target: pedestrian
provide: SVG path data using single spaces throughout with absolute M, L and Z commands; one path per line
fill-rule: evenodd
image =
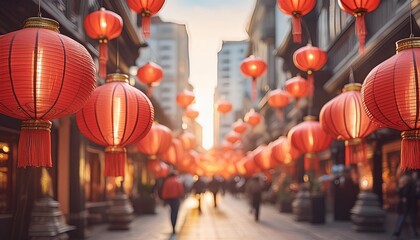
M 258 175 L 255 175 L 247 182 L 245 191 L 250 199 L 250 203 L 253 211 L 255 215 L 255 221 L 259 221 L 260 206 L 262 198 L 262 188 L 263 188 L 262 184 Z
M 198 208 L 200 214 L 202 211 L 201 207 L 202 203 L 202 194 L 205 192 L 206 188 L 206 184 L 203 180 L 202 177 L 198 176 L 197 180 L 194 183 L 192 187 L 192 191 L 194 192 L 196 197 L 198 201 Z
M 416 188 L 415 184 L 410 175 L 404 174 L 399 178 L 398 183 L 398 187 L 397 192 L 398 190 L 399 201 L 397 207 L 398 217 L 396 221 L 395 229 L 393 235 L 398 238 L 402 231 L 403 226 L 407 219 L 407 217 L 410 217 L 411 226 L 413 230 L 414 235 L 418 237 L 418 233 L 416 227 L 417 209 Z
M 219 191 L 221 187 L 222 183 L 215 175 L 210 182 L 208 184 L 208 189 L 212 194 L 213 195 L 214 207 L 217 208 L 217 194 Z
M 162 197 L 170 207 L 170 216 L 172 227 L 172 234 L 176 233 L 175 229 L 181 198 L 183 197 L 184 193 L 184 191 L 183 184 L 178 180 L 177 175 L 175 172 L 171 172 L 163 184 L 162 193 Z

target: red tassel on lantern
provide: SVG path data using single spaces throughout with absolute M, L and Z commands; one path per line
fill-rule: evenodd
M 35 166 L 40 166 L 51 167 L 52 165 L 51 154 L 51 140 L 50 131 L 52 124 L 50 121 L 44 120 L 28 120 L 22 122 L 20 136 L 19 140 L 18 157 L 19 155 L 18 167 Z
M 293 42 L 296 43 L 301 43 L 302 41 L 302 23 L 301 16 L 299 13 L 295 13 L 293 14 L 292 23 L 292 28 Z
M 320 161 L 319 158 L 316 157 L 316 155 L 308 153 L 304 155 L 304 170 L 307 171 L 312 171 L 316 172 L 319 170 L 320 166 L 319 166 Z
M 125 174 L 126 151 L 126 149 L 122 147 L 117 147 L 113 146 L 111 147 L 107 147 L 105 150 L 105 161 L 104 172 L 104 176 L 109 176 L 113 177 L 124 176 Z
M 245 76 L 251 77 L 252 82 L 251 97 L 253 103 L 256 99 L 257 86 L 256 79 L 264 74 L 267 68 L 267 65 L 265 61 L 260 58 L 259 58 L 252 55 L 242 61 L 240 68 L 242 72 Z
M 141 14 L 142 18 L 142 31 L 145 38 L 149 38 L 150 36 L 150 30 L 151 16 L 156 14 L 159 12 L 163 5 L 165 1 L 163 0 L 150 0 L 146 1 L 142 0 L 127 0 L 128 5 L 131 9 L 137 13 Z
M 108 51 L 107 40 L 105 39 L 99 41 L 99 77 L 104 78 L 106 77 L 107 73 L 107 69 L 106 67 L 108 59 Z

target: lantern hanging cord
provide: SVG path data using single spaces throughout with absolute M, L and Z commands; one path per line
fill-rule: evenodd
M 38 17 L 42 17 L 41 14 L 41 0 L 39 0 L 38 3 Z
M 413 30 L 412 15 L 413 17 L 412 12 L 412 1 L 414 0 L 411 0 L 408 5 L 409 5 L 410 13 L 409 12 L 410 16 L 409 14 L 410 28 L 410 38 L 414 37 Z
M 306 34 L 308 38 L 308 44 L 312 45 L 311 35 L 309 31 L 309 29 L 307 25 L 303 20 L 302 23 L 302 24 L 305 30 Z
M 116 65 L 117 69 L 116 67 L 116 72 L 118 73 L 120 72 L 119 63 L 119 41 L 117 37 L 116 42 Z
M 354 76 L 353 68 L 351 66 L 350 68 L 349 79 L 349 83 L 355 83 Z

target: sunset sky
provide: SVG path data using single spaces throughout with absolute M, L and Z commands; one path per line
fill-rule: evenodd
M 190 58 L 190 82 L 194 87 L 194 92 L 196 96 L 196 108 L 199 110 L 200 114 L 197 120 L 203 127 L 203 147 L 208 148 L 212 146 L 213 142 L 213 99 L 214 89 L 217 83 L 217 52 L 221 49 L 222 40 L 243 40 L 247 38 L 246 28 L 249 22 L 256 0 L 168 0 L 158 14 L 165 21 L 186 24 L 189 36 Z

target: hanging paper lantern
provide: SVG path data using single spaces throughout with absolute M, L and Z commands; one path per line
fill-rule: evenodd
M 186 109 L 184 113 L 184 115 L 193 121 L 199 116 L 199 112 L 193 108 L 191 107 L 190 107 Z
M 172 142 L 170 146 L 166 152 L 161 155 L 161 157 L 162 161 L 163 161 L 170 164 L 175 165 L 180 158 L 182 158 L 183 153 L 184 149 L 183 149 L 181 141 L 175 138 L 172 138 Z
M 360 0 L 356 1 L 352 0 L 338 0 L 338 4 L 341 9 L 345 12 L 351 14 L 356 17 L 356 21 L 355 32 L 358 37 L 359 41 L 359 52 L 364 53 L 365 40 L 367 33 L 366 34 L 365 18 L 365 14 L 374 11 L 379 5 L 381 0 Z
M 297 76 L 290 79 L 285 82 L 285 89 L 289 94 L 295 98 L 301 98 L 307 96 L 308 88 L 308 82 L 307 80 L 303 78 L 298 74 Z
M 162 7 L 165 1 L 163 0 L 127 0 L 128 5 L 132 10 L 141 15 L 142 19 L 142 30 L 143 34 L 146 39 L 150 37 L 150 32 L 151 16 L 157 14 L 160 10 Z
M 292 28 L 293 42 L 297 43 L 301 43 L 302 41 L 302 28 L 301 17 L 309 13 L 314 7 L 316 3 L 316 0 L 277 0 L 278 6 L 281 11 L 288 15 L 292 15 Z
M 303 71 L 306 71 L 308 75 L 308 95 L 313 97 L 314 89 L 314 81 L 313 72 L 322 69 L 326 63 L 328 58 L 326 52 L 319 48 L 315 47 L 309 44 L 307 46 L 300 48 L 294 52 L 293 57 L 293 61 L 296 67 Z
M 271 146 L 263 145 L 258 147 L 253 151 L 254 155 L 254 160 L 258 167 L 263 171 L 274 168 L 277 164 L 272 160 L 271 155 Z
M 371 121 L 371 120 L 367 115 L 363 108 L 360 91 L 361 89 L 361 84 L 353 83 L 345 86 L 342 93 L 325 104 L 321 110 L 320 117 L 320 122 L 325 131 L 326 131 L 339 140 L 345 140 L 346 150 L 346 165 L 359 162 L 366 160 L 366 147 L 363 138 L 367 136 L 380 127 Z
M 288 136 L 289 141 L 292 145 L 294 147 L 300 151 L 300 152 L 305 153 L 305 165 L 310 165 L 310 162 L 314 160 L 316 161 L 316 153 L 318 153 L 329 148 L 333 140 L 332 136 L 326 133 L 318 121 L 316 121 L 316 117 L 312 116 L 306 116 L 303 122 L 295 126 L 289 131 Z
M 386 60 L 377 66 L 369 73 L 364 82 L 361 91 L 363 104 L 369 118 L 377 122 L 382 126 L 392 128 L 401 131 L 402 140 L 401 149 L 401 169 L 420 169 L 420 106 L 419 102 L 420 90 L 419 72 L 420 66 L 420 38 L 414 37 L 412 38 L 404 39 L 397 42 L 397 54 Z
M 248 77 L 251 77 L 252 82 L 251 97 L 252 101 L 254 102 L 256 98 L 257 85 L 256 84 L 256 79 L 264 74 L 267 68 L 267 66 L 266 62 L 262 59 L 252 55 L 242 61 L 240 68 L 243 74 Z
M 100 8 L 100 10 L 91 13 L 87 15 L 84 20 L 84 27 L 87 35 L 91 38 L 99 40 L 99 75 L 101 78 L 105 78 L 107 74 L 106 68 L 108 57 L 108 53 L 107 42 L 115 38 L 119 37 L 122 31 L 123 27 L 123 21 L 121 17 L 117 14 L 111 11 L 105 10 L 105 8 Z
M 184 156 L 178 160 L 176 164 L 176 168 L 184 172 L 189 172 L 190 170 L 191 165 L 193 165 L 198 157 L 198 155 L 195 151 L 191 150 L 187 150 L 186 152 L 185 150 L 182 156 Z
M 95 70 L 93 61 L 87 50 L 79 43 L 59 33 L 59 25 L 56 21 L 45 18 L 35 17 L 26 20 L 23 29 L 0 36 L 0 84 L 1 88 L 0 101 L 0 113 L 15 118 L 22 119 L 22 124 L 18 148 L 18 167 L 32 166 L 37 167 L 52 167 L 50 129 L 52 124 L 49 120 L 62 117 L 77 112 L 87 101 L 95 87 Z
M 244 169 L 245 167 L 246 173 L 244 173 L 248 176 L 252 176 L 252 175 L 261 171 L 261 170 L 254 160 L 254 153 L 252 152 L 248 152 L 245 158 L 244 165 Z
M 137 142 L 136 145 L 139 151 L 144 154 L 148 155 L 148 158 L 152 160 L 156 160 L 158 155 L 166 152 L 169 148 L 172 143 L 172 135 L 171 130 L 167 127 L 163 125 L 154 122 L 147 135 Z
M 288 140 L 286 136 L 280 136 L 279 138 L 272 143 L 271 155 L 273 159 L 280 163 L 284 164 L 288 164 L 292 161 L 298 158 L 301 154 L 301 152 L 293 146 L 292 146 Z
M 217 111 L 223 114 L 229 113 L 232 109 L 233 108 L 232 103 L 226 100 L 220 100 L 217 104 Z
M 148 161 L 147 165 L 147 169 L 157 177 L 159 178 L 163 178 L 167 176 L 169 172 L 169 168 L 168 165 L 162 162 L 158 161 Z
M 286 92 L 280 89 L 277 89 L 270 92 L 268 96 L 268 103 L 271 107 L 276 108 L 282 108 L 288 105 L 289 103 L 289 94 Z
M 240 119 L 238 120 L 234 123 L 232 127 L 233 131 L 234 131 L 240 134 L 244 133 L 247 130 L 248 126 L 248 125 L 241 120 L 243 119 Z
M 185 109 L 195 100 L 195 96 L 193 92 L 186 90 L 184 90 L 184 91 L 178 94 L 176 98 L 176 101 L 178 105 L 179 106 L 183 109 Z
M 178 137 L 179 141 L 180 140 L 184 150 L 190 150 L 195 148 L 196 146 L 196 140 L 195 136 L 191 132 L 185 131 L 183 131 Z
M 225 137 L 225 139 L 229 142 L 233 144 L 240 140 L 241 138 L 241 137 L 238 133 L 234 132 L 232 132 L 228 133 Z
M 76 115 L 77 125 L 84 136 L 97 144 L 105 146 L 105 163 L 104 176 L 124 176 L 124 171 L 126 155 L 126 146 L 135 142 L 146 136 L 152 126 L 154 115 L 154 110 L 152 105 L 147 97 L 142 92 L 128 84 L 128 76 L 124 74 L 114 73 L 107 76 L 106 83 L 95 90 L 86 105 Z
M 152 86 L 156 85 L 162 80 L 163 76 L 163 69 L 157 64 L 153 62 L 149 61 L 144 65 L 139 68 L 138 69 L 137 73 L 137 77 L 140 81 L 148 86 L 147 94 L 150 98 L 152 95 Z
M 259 113 L 255 112 L 254 109 L 252 109 L 246 114 L 244 119 L 246 123 L 254 127 L 258 125 L 261 121 L 262 117 Z

